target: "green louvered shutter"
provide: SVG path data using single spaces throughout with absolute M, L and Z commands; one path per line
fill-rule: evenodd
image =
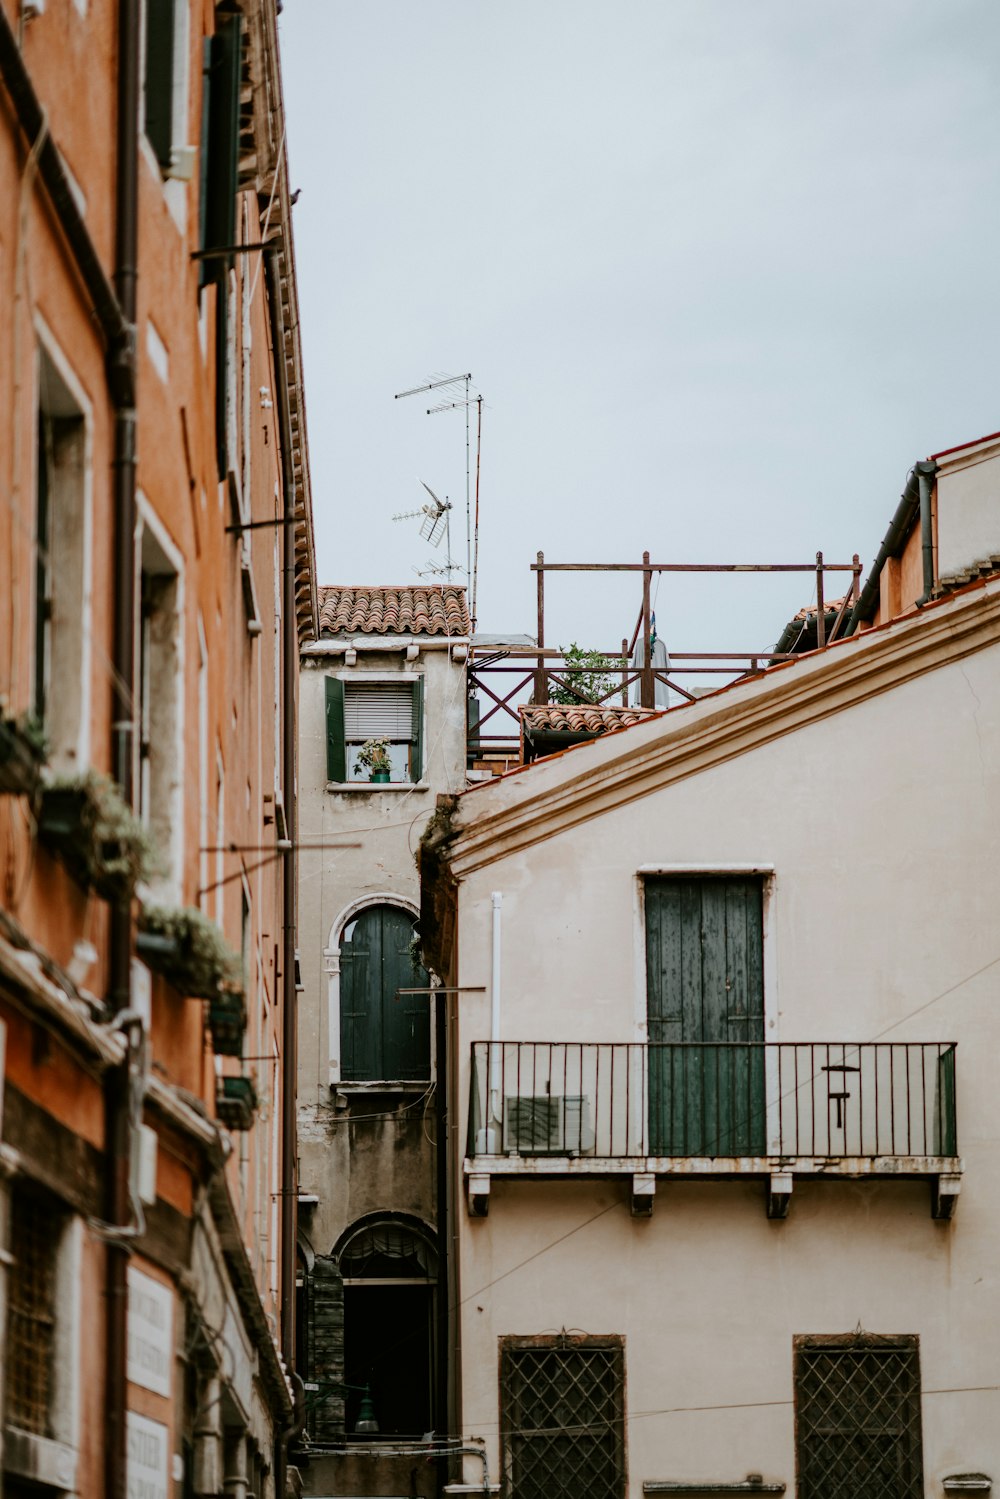
M 422 675 L 413 682 L 411 776 L 413 783 L 419 782 L 423 774 L 424 742 L 423 724 L 424 720 L 424 679 Z
M 161 167 L 165 172 L 171 166 L 174 62 L 175 0 L 147 0 L 146 13 L 145 86 L 145 133 Z
M 346 751 L 344 727 L 344 684 L 339 680 L 327 675 L 326 680 L 326 733 L 327 781 L 341 783 L 346 781 Z

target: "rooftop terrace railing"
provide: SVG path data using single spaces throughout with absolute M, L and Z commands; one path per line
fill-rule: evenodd
M 809 1158 L 819 1161 L 865 1158 L 953 1158 L 957 1155 L 956 1046 L 950 1042 L 890 1043 L 877 1042 L 671 1043 L 476 1042 L 473 1046 L 467 1155 L 476 1160 L 492 1157 L 573 1158 L 595 1162 L 665 1158 Z

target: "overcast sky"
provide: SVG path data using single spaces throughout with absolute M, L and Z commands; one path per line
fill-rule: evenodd
M 392 514 L 421 505 L 420 478 L 454 502 L 453 553 L 464 562 L 465 429 L 462 411 L 426 416 L 427 400 L 392 396 L 437 375 L 471 371 L 483 398 L 479 628 L 534 631 L 534 554 L 570 561 L 704 561 L 808 561 L 820 547 L 832 561 L 872 560 L 914 459 L 999 429 L 1000 7 L 996 0 L 413 0 L 285 0 L 281 26 L 297 259 L 320 582 L 407 584 L 434 554 L 411 521 L 394 524 Z M 812 591 L 811 578 L 683 580 L 664 577 L 656 603 L 660 632 L 674 649 L 765 648 Z M 612 649 L 633 626 L 641 596 L 637 579 L 551 578 L 547 639 Z

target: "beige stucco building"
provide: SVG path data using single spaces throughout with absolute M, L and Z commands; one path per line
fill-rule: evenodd
M 424 957 L 458 993 L 448 1002 L 454 1081 L 452 1311 L 456 1382 L 451 1433 L 484 1454 L 465 1458 L 469 1492 L 500 1484 L 510 1498 L 761 1492 L 881 1498 L 983 1492 L 1000 1479 L 995 1331 L 1000 1322 L 996 1256 L 1000 1217 L 996 1091 L 1000 796 L 1000 533 L 995 438 L 933 459 L 915 479 L 846 639 L 703 699 L 469 790 L 444 807 L 422 850 Z
M 439 1244 L 440 1047 L 428 977 L 412 948 L 420 898 L 415 852 L 440 793 L 454 794 L 465 785 L 466 666 L 470 629 L 463 588 L 320 588 L 319 637 L 302 648 L 300 686 L 300 942 L 302 991 L 299 1010 L 300 1312 L 299 1365 L 310 1406 L 302 1473 L 308 1494 L 408 1492 L 414 1457 L 394 1458 L 383 1451 L 442 1427 L 444 1259 Z M 359 752 L 372 739 L 385 744 L 385 770 L 359 764 Z M 418 1464 L 419 1492 L 434 1492 L 435 1467 Z M 367 1388 L 375 1415 L 361 1409 Z

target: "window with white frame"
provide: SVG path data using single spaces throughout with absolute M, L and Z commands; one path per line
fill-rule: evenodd
M 39 349 L 36 445 L 34 546 L 35 550 L 31 712 L 48 739 L 54 766 L 67 771 L 84 765 L 88 753 L 90 601 L 89 592 L 89 502 L 90 468 L 89 423 L 80 398 L 70 386 L 70 375 L 43 346 Z
M 331 677 L 326 678 L 327 780 L 338 783 L 355 782 L 416 784 L 423 774 L 423 678 L 398 676 L 390 678 L 347 680 Z M 381 760 L 384 768 L 376 769 Z
M 182 855 L 182 830 L 181 801 L 183 792 L 181 579 L 178 570 L 179 559 L 173 554 L 165 535 L 157 535 L 146 509 L 141 538 L 140 609 L 138 640 L 138 778 L 140 815 L 152 830 L 165 862 L 163 876 L 168 888 L 159 893 L 178 898 Z

